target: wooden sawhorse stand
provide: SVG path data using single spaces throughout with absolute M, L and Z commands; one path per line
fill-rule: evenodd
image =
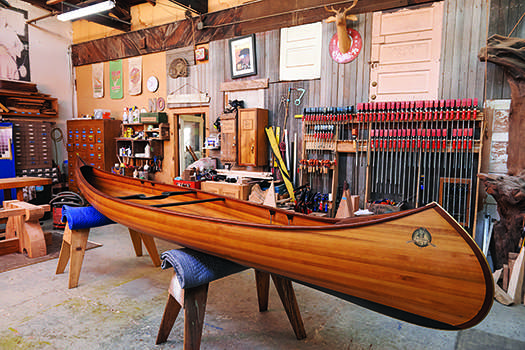
M 89 232 L 89 228 L 85 229 L 70 230 L 68 222 L 66 224 L 64 234 L 56 271 L 56 275 L 63 273 L 69 260 L 71 260 L 69 275 L 69 282 L 68 287 L 69 289 L 77 287 L 87 244 Z M 155 267 L 161 266 L 160 259 L 153 237 L 140 233 L 129 228 L 129 230 L 136 256 L 142 256 L 142 242 L 143 242 Z
M 168 300 L 164 312 L 156 340 L 156 344 L 160 344 L 166 342 L 176 319 L 181 309 L 184 308 L 184 339 L 183 350 L 198 350 L 200 347 L 202 335 L 209 283 L 203 284 L 197 287 L 182 289 L 176 275 L 174 275 L 170 283 Z M 277 275 L 271 274 L 273 280 L 297 339 L 300 340 L 306 338 L 306 333 L 291 281 Z M 255 270 L 259 308 L 260 313 L 268 310 L 268 306 L 270 278 L 270 274 L 268 273 Z

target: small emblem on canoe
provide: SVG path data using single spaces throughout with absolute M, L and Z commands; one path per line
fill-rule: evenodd
M 429 245 L 436 247 L 435 245 L 431 243 L 432 239 L 430 232 L 426 229 L 422 227 L 420 227 L 413 232 L 412 236 L 412 240 L 411 240 L 406 243 L 413 243 L 419 247 L 421 248 L 425 247 Z

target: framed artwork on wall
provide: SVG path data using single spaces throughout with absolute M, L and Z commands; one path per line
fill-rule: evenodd
M 27 18 L 27 11 L 12 7 L 4 8 L 0 7 L 0 79 L 4 79 L 24 81 L 31 81 L 29 61 L 29 44 Z
M 248 35 L 232 39 L 229 40 L 230 66 L 232 78 L 238 78 L 257 74 L 257 61 L 255 45 L 255 34 Z

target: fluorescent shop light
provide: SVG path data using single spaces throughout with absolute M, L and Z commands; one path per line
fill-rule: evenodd
M 95 4 L 85 7 L 80 8 L 75 10 L 63 13 L 57 16 L 57 19 L 61 21 L 67 21 L 76 19 L 102 12 L 107 11 L 115 7 L 115 2 L 110 0 L 106 1 Z

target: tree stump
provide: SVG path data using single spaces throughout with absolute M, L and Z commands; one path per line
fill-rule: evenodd
M 493 260 L 495 270 L 502 268 L 504 264 L 508 263 L 509 252 L 514 252 L 519 253 L 519 242 L 522 237 L 525 214 L 525 171 L 517 176 L 507 176 L 483 174 L 478 174 L 478 176 L 483 183 L 487 193 L 493 196 L 497 203 L 497 210 L 501 219 L 494 226 L 490 249 Z

